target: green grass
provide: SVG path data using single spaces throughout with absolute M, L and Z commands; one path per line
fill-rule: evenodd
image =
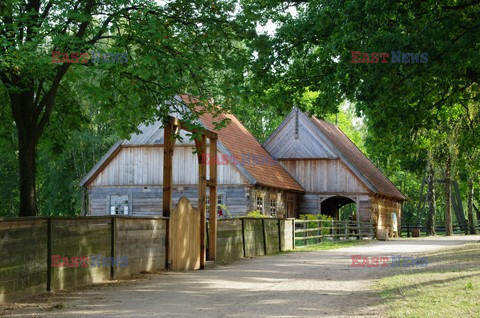
M 404 268 L 400 274 L 380 279 L 374 287 L 385 300 L 388 317 L 480 317 L 480 244 L 474 243 L 463 246 L 428 254 L 428 264 L 427 268 Z
M 362 245 L 368 244 L 373 242 L 375 241 L 324 241 L 319 243 L 305 246 L 297 246 L 294 251 L 304 252 L 305 251 L 314 251 L 327 250 L 340 248 L 347 247 Z

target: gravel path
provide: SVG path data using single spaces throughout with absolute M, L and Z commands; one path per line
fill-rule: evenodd
M 38 299 L 26 304 L 20 304 L 3 311 L 3 316 L 14 317 L 36 316 L 53 317 L 360 317 L 382 317 L 381 299 L 368 287 L 374 280 L 385 275 L 394 274 L 396 268 L 351 268 L 351 255 L 375 256 L 406 255 L 426 252 L 473 242 L 480 240 L 480 236 L 455 236 L 448 238 L 443 237 L 412 239 L 400 239 L 341 249 L 313 252 L 292 253 L 238 261 L 232 264 L 209 270 L 181 273 L 168 273 L 156 275 L 149 275 L 147 279 L 138 279 L 115 284 L 97 285 Z M 51 309 L 54 304 L 60 304 L 64 308 Z

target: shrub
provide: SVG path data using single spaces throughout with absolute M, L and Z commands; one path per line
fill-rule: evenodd
M 225 214 L 227 218 L 232 218 L 232 215 L 227 206 L 223 204 L 219 204 L 219 206 Z
M 316 222 L 308 222 L 307 225 L 308 228 L 317 228 L 321 225 L 322 226 L 321 235 L 326 235 L 330 234 L 330 230 L 332 223 L 332 217 L 330 216 L 319 214 L 320 215 L 306 214 L 302 214 L 304 215 L 300 215 L 300 219 L 306 220 L 305 219 L 314 221 Z M 322 222 L 318 222 L 319 219 Z
M 254 211 L 249 211 L 246 216 L 246 217 L 251 218 L 265 218 L 266 216 L 262 214 L 259 210 L 252 210 Z

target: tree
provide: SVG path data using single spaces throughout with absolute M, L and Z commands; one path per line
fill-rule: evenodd
M 429 168 L 428 181 L 428 194 L 427 194 L 429 205 L 429 212 L 427 221 L 426 225 L 426 229 L 427 235 L 435 235 L 436 233 L 435 223 L 436 219 L 436 207 L 435 184 L 435 173 L 434 169 L 432 165 L 431 164 Z
M 480 97 L 480 67 L 477 47 L 480 42 L 480 25 L 478 19 L 480 8 L 478 1 L 462 1 L 447 4 L 435 1 L 370 2 L 361 0 L 345 1 L 324 0 L 294 1 L 245 1 L 245 18 L 255 19 L 265 22 L 269 19 L 278 25 L 274 35 L 259 34 L 249 44 L 255 54 L 254 65 L 251 70 L 257 90 L 264 86 L 274 85 L 288 87 L 293 100 L 308 90 L 319 92 L 314 104 L 318 112 L 335 112 L 340 102 L 346 99 L 355 103 L 358 114 L 365 117 L 365 123 L 368 129 L 366 146 L 376 150 L 372 155 L 383 156 L 383 166 L 396 166 L 416 173 L 425 166 L 428 153 L 437 151 L 466 132 L 465 128 L 455 132 L 452 124 L 461 117 L 459 112 L 467 113 L 466 104 L 477 104 Z M 446 153 L 439 157 L 438 165 L 450 171 L 449 167 L 457 165 L 455 154 Z M 450 202 L 447 202 L 447 229 L 451 227 Z M 279 98 L 278 103 L 285 103 Z
M 8 0 L 0 3 L 0 41 L 1 45 L 0 74 L 0 93 L 8 95 L 9 102 L 0 106 L 9 106 L 15 125 L 18 144 L 20 216 L 36 215 L 38 211 L 36 187 L 37 158 L 38 146 L 56 110 L 55 104 L 60 93 L 73 98 L 80 88 L 80 104 L 86 102 L 97 106 L 100 116 L 107 118 L 114 116 L 118 119 L 115 125 L 123 135 L 135 130 L 139 122 L 156 117 L 164 117 L 169 113 L 165 101 L 175 102 L 174 95 L 187 91 L 205 100 L 209 97 L 217 97 L 220 90 L 227 99 L 238 73 L 235 69 L 242 66 L 235 62 L 241 51 L 233 45 L 239 31 L 232 18 L 235 9 L 233 1 L 214 2 L 206 0 L 192 2 L 180 0 L 159 4 L 146 0 L 99 1 L 95 0 L 71 1 Z M 79 53 L 102 51 L 108 53 L 128 53 L 128 63 L 95 63 Z M 78 76 L 86 74 L 85 68 L 95 76 L 95 82 L 87 83 Z

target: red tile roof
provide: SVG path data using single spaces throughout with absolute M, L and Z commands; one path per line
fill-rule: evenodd
M 344 133 L 336 126 L 324 121 L 318 119 L 312 116 L 312 121 L 329 140 L 334 146 L 345 158 L 353 166 L 376 188 L 377 193 L 395 198 L 397 199 L 406 200 L 406 198 L 390 180 L 385 176 L 382 173 Z

